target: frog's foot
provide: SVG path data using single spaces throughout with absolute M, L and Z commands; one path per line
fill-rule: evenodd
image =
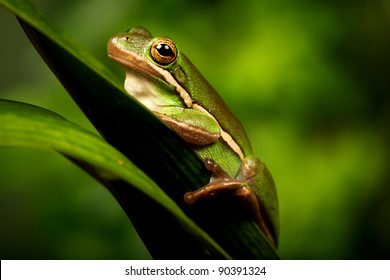
M 187 204 L 193 205 L 200 201 L 202 201 L 213 198 L 223 197 L 223 195 L 232 195 L 238 198 L 241 203 L 251 214 L 255 222 L 272 244 L 275 245 L 274 239 L 264 220 L 263 214 L 263 210 L 255 193 L 250 185 L 246 181 L 229 177 L 216 163 L 211 160 L 206 160 L 205 162 L 206 168 L 213 172 L 213 180 L 205 186 L 193 192 L 188 192 L 184 195 L 184 199 Z
M 207 169 L 212 172 L 212 178 L 215 179 L 231 179 L 231 177 L 224 171 L 222 169 L 219 165 L 212 160 L 210 159 L 205 159 L 204 164 L 206 168 Z

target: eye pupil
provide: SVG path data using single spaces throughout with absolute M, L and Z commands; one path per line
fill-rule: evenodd
M 158 44 L 156 47 L 157 50 L 161 56 L 174 56 L 174 54 L 171 48 L 168 44 L 160 43 L 162 44 Z

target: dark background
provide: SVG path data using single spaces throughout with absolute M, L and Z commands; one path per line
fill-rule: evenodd
M 221 94 L 246 127 L 255 151 L 269 167 L 278 187 L 281 218 L 280 255 L 287 259 L 389 259 L 390 233 L 389 143 L 390 92 L 389 88 L 390 60 L 390 0 L 323 1 L 287 0 L 215 1 L 169 1 L 121 0 L 55 1 L 33 1 L 50 17 L 121 76 L 120 68 L 106 57 L 106 42 L 111 35 L 137 25 L 144 26 L 157 36 L 164 35 L 172 38 Z M 121 209 L 106 190 L 70 162 L 53 151 L 2 147 L 0 153 L 0 253 L 2 259 L 142 259 L 150 257 Z M 2 35 L 0 47 L 0 97 L 34 104 L 52 110 L 89 129 L 93 129 L 30 44 L 14 17 L 0 7 L 0 31 Z

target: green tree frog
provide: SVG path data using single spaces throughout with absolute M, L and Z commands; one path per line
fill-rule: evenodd
M 272 245 L 277 246 L 279 229 L 278 205 L 276 192 L 272 177 L 263 162 L 253 155 L 251 146 L 245 131 L 239 121 L 233 114 L 219 95 L 171 39 L 164 37 L 153 37 L 149 31 L 141 27 L 135 27 L 126 32 L 115 35 L 108 41 L 108 56 L 124 67 L 126 75 L 125 82 L 125 90 L 137 99 L 157 116 L 190 145 L 196 154 L 203 160 L 206 167 L 212 174 L 209 183 L 195 191 L 184 194 L 184 201 L 191 206 L 202 200 L 234 194 L 249 209 L 253 219 Z

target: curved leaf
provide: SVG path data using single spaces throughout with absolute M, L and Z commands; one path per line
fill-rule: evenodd
M 203 243 L 207 243 L 222 256 L 229 257 L 226 253 L 205 233 L 192 221 L 188 218 L 178 206 L 148 177 L 138 168 L 122 154 L 98 136 L 81 128 L 58 115 L 45 109 L 22 103 L 0 99 L 0 146 L 26 146 L 42 148 L 50 148 L 78 162 L 84 166 L 88 166 L 90 172 L 92 172 L 97 179 L 106 183 L 123 181 L 121 187 L 124 188 L 135 188 L 162 206 L 178 219 L 188 231 L 198 236 L 199 239 L 203 239 Z

